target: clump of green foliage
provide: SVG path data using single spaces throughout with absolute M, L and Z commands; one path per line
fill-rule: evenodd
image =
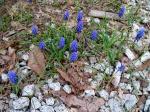
M 0 17 L 0 31 L 4 31 L 3 32 L 7 31 L 8 28 L 10 24 L 11 19 L 10 16 L 3 15 L 5 16 Z

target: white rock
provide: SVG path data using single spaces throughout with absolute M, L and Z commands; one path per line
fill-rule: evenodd
M 131 84 L 121 83 L 120 82 L 119 87 L 124 90 L 129 90 L 131 93 L 132 89 Z
M 148 112 L 148 109 L 150 109 L 150 99 L 147 99 L 144 107 L 144 112 Z
M 41 104 L 39 100 L 35 97 L 34 96 L 31 100 L 31 108 L 33 109 L 37 109 L 41 107 Z
M 110 112 L 110 108 L 104 105 L 103 105 L 99 108 L 101 109 L 97 112 Z
M 44 105 L 40 107 L 40 112 L 54 112 L 54 110 L 52 106 L 50 106 Z
M 125 53 L 127 57 L 131 60 L 134 60 L 135 58 L 135 56 L 133 52 L 127 47 L 125 49 Z
M 124 78 L 125 78 L 129 79 L 131 75 L 126 73 L 123 74 Z
M 100 23 L 100 19 L 98 18 L 94 18 L 94 22 L 98 24 Z
M 24 112 L 26 111 L 20 110 L 10 109 L 9 112 Z
M 19 63 L 20 66 L 26 66 L 26 62 L 25 61 L 21 61 L 23 62 Z
M 71 92 L 71 87 L 67 84 L 65 85 L 64 85 L 63 89 L 66 93 L 70 94 Z
M 124 112 L 122 107 L 120 103 L 120 102 L 115 99 L 110 99 L 108 102 L 108 104 L 110 108 L 111 112 Z
M 121 76 L 119 75 L 114 75 L 113 78 L 112 83 L 116 89 L 117 86 L 118 88 L 118 84 L 119 86 Z
M 94 80 L 93 79 L 90 83 L 91 87 L 94 89 L 96 89 L 99 84 L 99 82 Z
M 84 91 L 84 95 L 88 97 L 91 96 L 95 96 L 95 91 L 91 89 L 92 90 L 86 90 Z
M 98 74 L 94 76 L 94 79 L 98 82 L 102 81 L 104 77 L 105 74 L 103 73 L 96 73 Z
M 100 96 L 106 100 L 108 100 L 109 96 L 108 92 L 107 91 L 103 89 L 104 90 L 102 90 L 98 92 Z
M 12 104 L 14 109 L 22 109 L 29 106 L 29 102 L 30 102 L 29 98 L 25 97 L 21 97 L 18 99 L 13 101 Z
M 35 109 L 31 110 L 29 111 L 31 112 L 41 112 L 38 110 L 33 110 Z
M 46 104 L 51 106 L 54 105 L 55 101 L 56 100 L 52 97 L 50 97 L 46 99 Z
M 58 106 L 56 106 L 54 107 L 55 111 L 56 112 L 69 112 L 69 110 L 64 106 L 66 105 L 62 104 Z
M 117 94 L 119 92 L 115 91 L 111 91 L 109 98 L 110 96 L 110 98 L 114 98 Z
M 136 67 L 138 67 L 142 65 L 142 63 L 139 59 L 134 61 L 133 60 L 133 65 Z
M 148 51 L 144 53 L 141 57 L 141 62 L 145 62 L 146 61 L 149 59 L 150 59 L 150 52 Z
M 43 85 L 42 89 L 44 94 L 48 94 L 48 85 L 46 84 L 44 85 Z
M 91 67 L 89 66 L 85 66 L 84 68 L 84 72 L 92 73 L 93 71 Z
M 58 82 L 52 82 L 48 83 L 49 88 L 55 91 L 59 91 L 61 87 L 60 83 Z
M 29 55 L 28 54 L 24 54 L 23 56 L 22 54 L 22 59 L 26 61 L 30 60 L 29 59 Z
M 113 67 L 111 66 L 110 66 L 106 68 L 105 71 L 106 74 L 111 75 L 113 71 Z
M 96 62 L 96 57 L 90 57 L 89 60 L 91 64 L 95 64 L 97 61 Z
M 19 98 L 18 97 L 16 94 L 12 93 L 10 94 L 10 98 L 15 100 Z
M 7 74 L 3 73 L 1 74 L 1 78 L 3 82 L 7 82 L 8 81 L 8 77 Z
M 92 67 L 98 70 L 103 71 L 105 70 L 105 64 L 103 63 L 97 63 Z
M 129 94 L 123 94 L 123 97 L 125 104 L 126 109 L 129 111 L 135 106 L 138 100 L 137 99 L 135 95 Z
M 140 88 L 140 82 L 135 80 L 132 81 L 132 82 L 134 89 L 139 90 Z
M 29 85 L 28 85 L 23 88 L 22 92 L 22 96 L 33 96 L 35 89 L 35 85 L 33 84 Z

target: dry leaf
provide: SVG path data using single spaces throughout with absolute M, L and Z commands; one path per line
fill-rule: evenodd
M 80 98 L 74 95 L 69 95 L 64 92 L 65 91 L 54 92 L 53 90 L 52 94 L 55 96 L 60 98 L 66 105 L 70 107 L 74 107 L 78 108 L 78 112 L 97 112 L 100 106 L 101 106 L 106 102 L 101 98 L 96 98 L 92 97 Z
M 32 70 L 38 74 L 42 74 L 45 68 L 45 65 L 46 61 L 43 54 L 39 48 L 38 47 L 34 47 L 30 52 L 29 54 L 29 58 L 28 65 Z
M 68 82 L 73 86 L 75 90 L 74 92 L 76 93 L 78 92 L 86 89 L 89 88 L 89 84 L 90 85 L 88 81 L 88 78 L 92 77 L 90 76 L 92 75 L 88 73 L 84 73 L 80 70 L 82 65 L 84 64 L 78 62 L 78 63 L 71 64 L 69 68 L 68 66 L 68 70 L 66 71 L 59 69 L 57 69 L 57 70 L 63 79 Z

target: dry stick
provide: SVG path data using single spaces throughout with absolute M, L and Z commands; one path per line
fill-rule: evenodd
M 122 18 L 118 17 L 119 16 L 115 13 L 102 11 L 94 10 L 90 10 L 89 15 L 90 16 L 100 18 L 106 18 L 110 19 L 119 20 L 119 21 L 124 20 Z

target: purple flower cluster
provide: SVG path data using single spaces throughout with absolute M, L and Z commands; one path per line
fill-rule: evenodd
M 78 12 L 77 17 L 77 22 L 82 21 L 83 15 L 83 11 L 82 10 Z
M 143 36 L 144 38 L 145 33 L 145 29 L 146 28 L 142 27 L 138 30 L 136 37 L 135 36 L 135 41 L 137 41 L 138 42 Z
M 81 33 L 83 29 L 83 21 L 82 20 L 77 23 L 76 31 L 77 33 Z
M 118 13 L 118 15 L 120 18 L 124 16 L 122 15 L 124 15 L 126 11 L 126 7 L 123 5 L 120 9 Z
M 68 20 L 69 18 L 69 14 L 70 16 L 69 10 L 66 10 L 63 17 L 64 20 Z
M 70 58 L 70 62 L 73 62 L 77 60 L 78 58 L 78 52 L 77 54 L 78 50 L 78 44 L 77 40 L 73 40 L 70 47 L 72 54 L 71 52 Z
M 32 33 L 35 37 L 38 33 L 38 29 L 37 25 L 32 25 L 31 31 L 32 29 Z
M 61 37 L 58 44 L 58 48 L 60 49 L 64 48 L 65 44 L 65 38 L 63 37 Z
M 12 70 L 8 72 L 8 76 L 9 80 L 12 84 L 17 84 L 18 82 L 18 78 L 15 72 L 15 71 Z
M 40 41 L 39 44 L 39 48 L 42 50 L 44 50 L 46 46 L 45 42 L 44 41 Z
M 98 34 L 97 30 L 93 30 L 91 33 L 91 38 L 92 40 L 96 40 L 98 35 Z

